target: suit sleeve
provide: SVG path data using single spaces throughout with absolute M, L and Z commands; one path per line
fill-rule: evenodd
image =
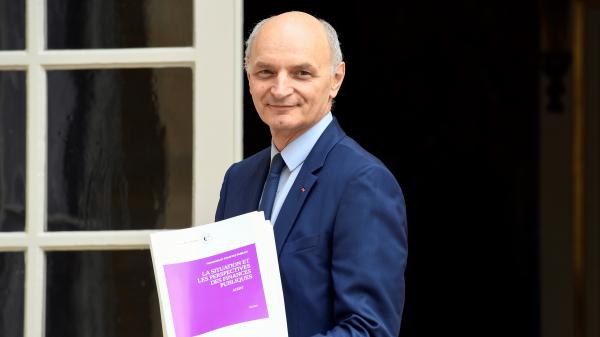
M 215 221 L 219 221 L 224 219 L 225 215 L 225 208 L 227 196 L 228 179 L 232 167 L 230 167 L 226 172 L 224 177 L 223 182 L 221 187 L 219 200 L 215 216 Z
M 336 326 L 324 335 L 331 337 L 353 336 L 376 337 L 398 337 L 403 308 L 405 287 L 404 274 L 407 257 L 407 229 L 404 199 L 400 187 L 391 173 L 383 166 L 370 166 L 361 171 L 347 184 L 340 202 L 335 221 L 333 233 L 332 269 L 331 273 L 334 289 L 334 311 Z

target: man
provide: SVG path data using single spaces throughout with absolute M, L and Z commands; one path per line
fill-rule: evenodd
M 398 336 L 404 300 L 404 272 L 407 254 L 405 208 L 401 190 L 393 176 L 380 161 L 368 153 L 344 133 L 330 111 L 345 75 L 345 68 L 335 30 L 328 24 L 302 12 L 288 12 L 262 21 L 255 27 L 246 44 L 245 66 L 251 95 L 260 118 L 270 127 L 272 146 L 232 166 L 225 175 L 216 216 L 217 221 L 259 209 L 263 210 L 273 224 L 278 254 L 290 337 L 325 336 Z M 282 166 L 281 173 L 269 172 L 270 162 L 273 157 L 271 172 Z M 272 210 L 268 200 L 275 194 Z M 278 192 L 269 192 L 274 185 Z

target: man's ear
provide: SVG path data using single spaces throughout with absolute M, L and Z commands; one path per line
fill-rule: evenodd
M 248 90 L 249 88 L 250 93 L 252 93 L 251 81 L 250 74 L 248 67 L 246 66 L 244 70 L 246 77 L 248 85 Z
M 345 76 L 345 62 L 341 62 L 341 63 L 337 65 L 335 72 L 333 75 L 333 79 L 331 88 L 330 92 L 330 96 L 331 98 L 335 98 L 342 84 L 343 80 Z

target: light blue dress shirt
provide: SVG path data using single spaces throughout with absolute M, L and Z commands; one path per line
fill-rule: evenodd
M 282 158 L 286 164 L 281 173 L 277 191 L 273 206 L 271 217 L 271 223 L 275 224 L 282 205 L 286 198 L 306 158 L 324 131 L 333 119 L 331 112 L 328 112 L 320 121 L 296 139 L 287 145 L 281 152 Z M 272 142 L 271 149 L 271 159 L 279 152 Z

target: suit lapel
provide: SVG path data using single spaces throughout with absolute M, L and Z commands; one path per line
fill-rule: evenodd
M 264 154 L 262 154 L 258 161 L 258 165 L 255 166 L 254 169 L 250 171 L 248 179 L 244 180 L 248 182 L 248 186 L 243 186 L 251 193 L 247 193 L 250 197 L 246 200 L 245 212 L 250 212 L 258 210 L 258 201 L 259 203 L 263 187 L 267 178 L 267 174 L 269 173 L 269 166 L 271 162 L 271 149 L 270 147 L 265 150 L 263 150 Z
M 235 212 L 241 214 L 258 210 L 258 206 L 264 183 L 268 173 L 270 162 L 270 148 L 267 148 L 260 153 L 254 165 L 248 169 L 240 171 L 246 176 L 239 180 L 245 182 L 245 186 L 240 186 L 239 196 L 235 196 L 240 202 L 239 206 L 240 210 Z M 247 195 L 247 198 L 237 198 L 242 195 Z
M 281 251 L 295 223 L 297 217 L 313 187 L 317 183 L 318 177 L 318 171 L 322 167 L 329 152 L 337 142 L 338 143 L 345 135 L 335 118 L 325 130 L 305 160 L 300 171 L 283 204 L 274 227 L 274 233 L 278 256 L 281 254 Z

